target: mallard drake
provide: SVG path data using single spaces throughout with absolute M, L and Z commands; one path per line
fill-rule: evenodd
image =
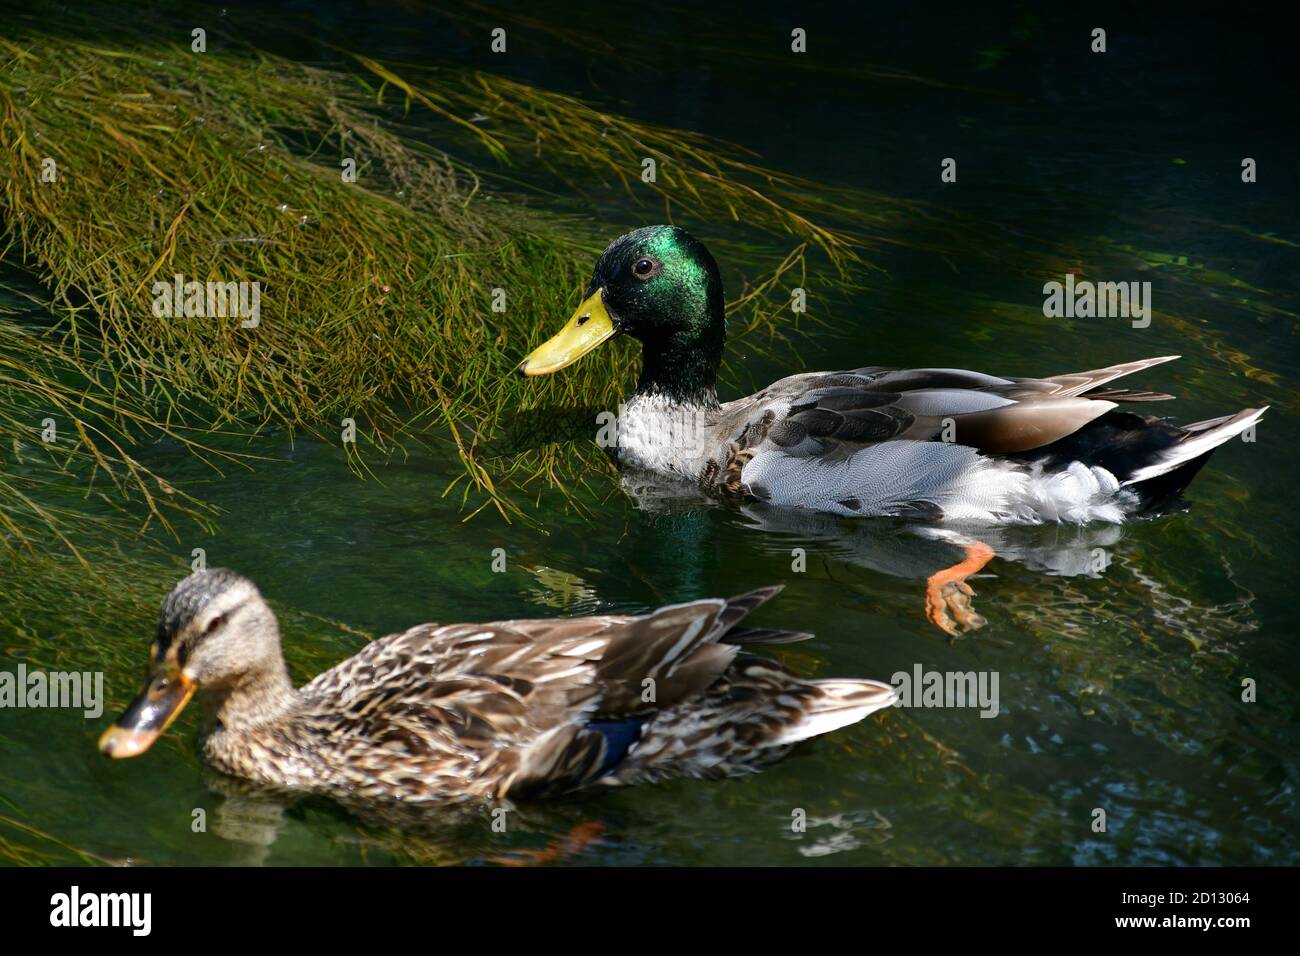
M 716 387 L 725 339 L 724 300 L 718 265 L 703 244 L 679 227 L 660 225 L 634 230 L 615 240 L 600 257 L 580 305 L 564 329 L 530 353 L 516 369 L 525 376 L 551 375 L 617 335 L 628 334 L 642 343 L 642 372 L 636 389 L 617 414 L 617 457 L 628 465 L 697 482 L 715 496 L 854 517 L 889 516 L 964 524 L 1119 521 L 1164 505 L 1187 485 L 1215 448 L 1255 425 L 1264 407 L 1183 426 L 1117 409 L 1120 404 L 1172 399 L 1162 393 L 1110 387 L 1115 380 L 1177 358 L 1165 356 L 1043 378 L 1010 377 L 952 368 L 895 369 L 875 366 L 791 375 L 750 396 L 719 404 Z M 964 579 L 993 557 L 991 548 L 974 545 L 959 572 L 933 587 L 962 591 Z
M 892 686 L 871 680 L 807 680 L 742 648 L 804 639 L 808 634 L 737 626 L 747 614 L 780 591 L 771 587 L 727 600 L 711 599 L 662 607 L 647 614 L 443 625 L 428 623 L 380 639 L 299 689 L 292 685 L 284 662 L 276 618 L 252 581 L 227 569 L 194 572 L 177 584 L 162 604 L 146 688 L 100 739 L 100 750 L 111 757 L 131 757 L 146 751 L 197 691 L 203 706 L 201 755 L 219 771 L 275 788 L 328 794 L 347 801 L 390 800 L 410 805 L 452 800 L 537 797 L 595 786 L 643 783 L 671 777 L 718 778 L 751 773 L 776 761 L 800 741 L 854 723 L 897 700 Z

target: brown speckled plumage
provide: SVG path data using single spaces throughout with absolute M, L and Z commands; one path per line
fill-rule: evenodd
M 638 783 L 679 776 L 715 778 L 752 772 L 782 757 L 797 741 L 852 723 L 895 701 L 892 688 L 870 680 L 803 680 L 773 661 L 744 653 L 741 645 L 799 640 L 809 635 L 736 626 L 746 614 L 778 592 L 773 587 L 728 600 L 712 599 L 664 607 L 646 614 L 444 625 L 429 623 L 373 641 L 358 654 L 294 690 L 285 671 L 274 617 L 251 582 L 230 572 L 217 570 L 190 575 L 165 602 L 154 657 L 158 664 L 179 653 L 205 707 L 201 744 L 204 760 L 219 770 L 275 787 L 326 793 L 348 800 L 385 799 L 417 804 L 445 800 L 540 796 L 592 786 Z

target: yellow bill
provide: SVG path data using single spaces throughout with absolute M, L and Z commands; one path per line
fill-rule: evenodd
M 136 756 L 146 751 L 176 718 L 191 698 L 197 685 L 178 672 L 174 675 L 160 671 L 152 677 L 144 689 L 110 728 L 103 733 L 99 740 L 99 749 L 107 756 L 118 759 Z
M 615 334 L 615 327 L 603 303 L 603 288 L 598 290 L 582 303 L 561 331 L 529 354 L 517 368 L 518 373 L 527 376 L 538 376 L 552 373 L 571 364 L 595 348 Z

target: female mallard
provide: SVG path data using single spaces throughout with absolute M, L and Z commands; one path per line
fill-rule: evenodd
M 1118 403 L 1171 399 L 1165 394 L 1105 387 L 1121 377 L 1176 358 L 1167 356 L 1041 379 L 1004 377 L 952 368 L 893 369 L 877 367 L 792 375 L 749 397 L 719 404 L 715 391 L 725 337 L 724 302 L 718 267 L 706 247 L 680 228 L 663 225 L 637 229 L 615 240 L 599 259 L 581 305 L 563 330 L 532 352 L 517 368 L 522 375 L 546 375 L 564 367 L 615 335 L 627 334 L 642 341 L 643 366 L 637 390 L 619 411 L 617 456 L 628 464 L 701 482 L 706 492 L 847 516 L 898 516 L 965 523 L 1118 522 L 1168 501 L 1185 487 L 1215 448 L 1251 427 L 1264 412 L 1262 408 L 1184 426 L 1117 410 Z M 931 588 L 931 611 L 939 588 L 963 588 L 962 580 L 992 557 L 992 551 L 976 542 L 958 571 Z
M 780 591 L 772 587 L 728 600 L 712 599 L 663 607 L 648 614 L 446 625 L 424 624 L 374 641 L 361 652 L 295 690 L 286 670 L 275 616 L 251 581 L 223 568 L 196 572 L 178 583 L 162 604 L 147 687 L 100 739 L 100 749 L 110 757 L 131 757 L 148 749 L 197 690 L 204 707 L 200 749 L 206 762 L 224 772 L 274 787 L 325 793 L 345 800 L 388 799 L 414 805 L 451 799 L 524 797 L 678 777 L 717 778 L 754 772 L 782 757 L 795 743 L 855 722 L 897 700 L 891 686 L 870 680 L 804 680 L 772 661 L 742 653 L 742 645 L 800 640 L 809 634 L 736 627 L 743 617 Z

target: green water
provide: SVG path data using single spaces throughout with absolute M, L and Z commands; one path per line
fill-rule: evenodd
M 990 239 L 935 253 L 927 241 L 946 227 L 922 219 L 872 256 L 880 266 L 853 295 L 811 295 L 827 329 L 794 353 L 778 349 L 737 369 L 736 380 L 761 384 L 789 371 L 874 364 L 955 366 L 1016 375 L 1053 374 L 1176 352 L 1183 360 L 1147 372 L 1139 384 L 1180 396 L 1158 410 L 1188 422 L 1270 403 L 1255 443 L 1230 442 L 1191 486 L 1187 511 L 1122 527 L 1026 528 L 990 536 L 1000 555 L 974 583 L 987 628 L 954 643 L 924 620 L 923 580 L 954 554 L 898 525 L 715 507 L 688 497 L 646 500 L 602 475 L 583 515 L 544 498 L 539 528 L 483 515 L 466 524 L 458 496 L 441 494 L 459 469 L 450 452 L 416 452 L 359 481 L 335 447 L 270 435 L 256 449 L 277 460 L 218 476 L 172 447 L 149 448 L 148 463 L 222 509 L 219 533 L 154 538 L 184 567 L 193 548 L 252 577 L 281 610 L 289 660 L 299 681 L 363 645 L 322 618 L 378 636 L 417 623 L 621 611 L 784 583 L 760 622 L 817 634 L 781 656 L 807 674 L 888 678 L 915 669 L 997 673 L 1001 712 L 984 720 L 977 709 L 898 709 L 818 740 L 761 776 L 717 783 L 683 782 L 583 796 L 521 810 L 503 835 L 484 818 L 430 819 L 416 832 L 361 819 L 323 799 L 281 804 L 205 772 L 192 750 L 197 713 L 187 713 L 147 757 L 110 763 L 96 753 L 95 737 L 137 688 L 151 634 L 148 617 L 102 607 L 103 592 L 5 566 L 0 603 L 24 609 L 0 618 L 0 671 L 32 666 L 105 671 L 109 709 L 96 721 L 69 710 L 0 711 L 0 839 L 33 859 L 282 864 L 481 862 L 556 842 L 576 828 L 597 823 L 601 834 L 560 864 L 1294 864 L 1299 860 L 1300 708 L 1294 581 L 1297 420 L 1296 275 L 1296 241 L 1295 184 L 1281 171 L 1245 188 L 1235 173 L 1241 155 L 1278 156 L 1268 108 L 1214 88 L 1194 66 L 1201 36 L 1185 26 L 1166 61 L 1116 54 L 1101 73 L 1060 34 L 1072 24 L 1006 14 L 924 31 L 900 17 L 867 18 L 826 41 L 825 56 L 904 69 L 949 85 L 869 80 L 825 72 L 746 71 L 745 60 L 688 48 L 664 25 L 631 35 L 613 19 L 587 26 L 638 51 L 637 65 L 597 63 L 558 43 L 509 67 L 524 79 L 599 97 L 640 117 L 706 130 L 754 147 L 772 164 L 821 180 L 927 201 Z M 1040 308 L 1047 261 L 1103 279 L 1152 281 L 1156 316 L 1145 330 L 1116 319 L 1044 319 Z M 416 54 L 411 22 L 357 24 L 343 11 L 321 29 L 347 31 L 360 48 Z M 785 21 L 760 15 L 716 44 L 748 50 Z M 600 213 L 614 231 L 655 218 L 654 211 L 616 205 Z M 959 184 L 939 186 L 938 157 L 959 157 Z M 707 242 L 738 238 L 722 224 L 688 223 Z M 107 593 L 153 587 L 160 602 L 167 583 L 117 579 Z M 1241 701 L 1244 678 L 1257 683 L 1257 702 Z M 506 571 L 492 571 L 493 549 L 505 549 Z M 108 618 L 93 636 L 72 624 Z M 792 813 L 803 810 L 809 827 L 792 833 Z M 1096 809 L 1106 811 L 1107 832 L 1093 831 Z M 1227 54 L 1252 63 L 1239 38 Z

